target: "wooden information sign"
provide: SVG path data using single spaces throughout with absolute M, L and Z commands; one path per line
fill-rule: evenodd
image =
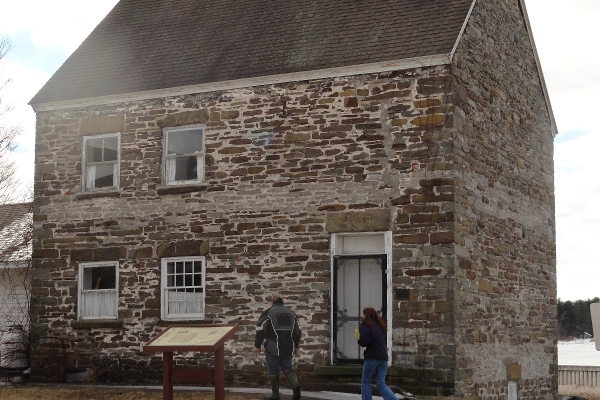
M 212 324 L 214 325 L 189 325 L 169 326 L 143 346 L 143 352 L 148 353 L 163 352 L 163 400 L 173 400 L 173 383 L 214 383 L 215 391 L 215 400 L 225 400 L 224 367 L 224 343 L 233 336 L 238 329 L 238 325 Z M 192 351 L 205 352 L 213 352 L 215 356 L 214 368 L 174 368 L 173 363 L 173 352 L 190 352 Z

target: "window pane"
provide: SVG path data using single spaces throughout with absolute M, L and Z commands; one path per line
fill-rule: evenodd
M 95 176 L 93 180 L 93 187 L 98 188 L 116 186 L 116 184 L 114 181 L 114 176 L 115 178 L 114 172 L 115 164 L 105 164 L 103 165 L 95 165 Z
M 99 162 L 103 161 L 102 159 L 103 139 L 91 139 L 87 141 L 87 146 L 86 150 L 87 162 Z
M 175 272 L 175 263 L 173 262 L 168 262 L 167 265 L 167 274 L 174 274 Z
M 102 266 L 100 267 L 91 267 L 83 269 L 83 290 L 116 289 L 116 266 Z
M 190 156 L 188 157 L 179 157 L 175 159 L 175 172 L 174 181 L 194 180 L 198 179 L 197 166 L 197 156 Z
M 202 263 L 199 261 L 195 261 L 194 264 L 194 272 L 197 273 L 201 273 L 202 271 Z
M 104 156 L 102 161 L 115 161 L 117 160 L 118 152 L 118 138 L 114 137 L 110 138 L 105 138 L 104 141 Z
M 203 131 L 200 127 L 196 129 L 192 129 L 181 131 L 171 131 L 167 133 L 167 155 L 182 155 L 202 152 L 203 148 Z

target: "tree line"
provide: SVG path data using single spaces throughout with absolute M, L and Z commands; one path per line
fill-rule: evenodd
M 557 304 L 558 310 L 558 340 L 565 340 L 583 337 L 586 333 L 592 335 L 593 335 L 592 321 L 590 310 L 590 304 L 600 302 L 600 298 L 594 297 L 593 299 L 570 301 L 563 301 L 559 299 Z

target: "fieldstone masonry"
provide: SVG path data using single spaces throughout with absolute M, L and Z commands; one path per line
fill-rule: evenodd
M 142 345 L 169 324 L 160 320 L 160 261 L 161 257 L 205 255 L 207 262 L 206 322 L 241 324 L 235 342 L 228 342 L 226 366 L 230 384 L 260 384 L 266 381 L 263 365 L 252 354 L 255 321 L 266 305 L 265 294 L 279 290 L 300 316 L 304 335 L 298 364 L 304 380 L 318 382 L 315 371 L 330 364 L 330 239 L 332 233 L 391 231 L 393 236 L 393 345 L 389 382 L 423 394 L 455 395 L 462 398 L 505 398 L 508 381 L 517 381 L 520 398 L 550 398 L 556 391 L 556 290 L 552 142 L 550 122 L 527 33 L 515 2 L 503 0 L 501 8 L 483 2 L 476 6 L 451 65 L 306 81 L 44 112 L 37 113 L 32 324 L 37 334 L 62 337 L 70 342 L 79 365 L 94 369 L 95 378 L 105 382 L 141 382 L 161 379 L 161 357 L 142 355 Z M 198 185 L 168 186 L 162 185 L 162 128 L 195 123 L 206 124 L 206 180 Z M 119 261 L 119 319 L 118 323 L 77 322 L 77 274 L 79 262 Z M 82 193 L 82 135 L 121 131 L 120 191 Z M 204 363 L 202 358 L 181 357 L 179 363 Z M 42 371 L 34 356 L 34 371 Z

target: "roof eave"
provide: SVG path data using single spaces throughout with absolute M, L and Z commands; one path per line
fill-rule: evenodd
M 519 0 L 531 45 L 533 50 L 536 66 L 547 108 L 551 124 L 551 130 L 554 138 L 558 133 L 557 127 L 553 111 L 543 73 L 538 53 L 535 44 L 531 27 L 524 0 Z M 452 60 L 460 42 L 477 0 L 473 0 L 470 8 L 454 46 L 450 54 L 450 60 Z
M 364 64 L 282 74 L 216 82 L 160 89 L 78 99 L 50 102 L 29 103 L 35 112 L 50 111 L 74 108 L 147 100 L 151 99 L 235 89 L 307 80 L 323 79 L 366 74 L 386 72 L 451 64 L 451 53 Z
M 531 26 L 526 7 L 524 0 L 519 0 L 520 5 L 522 10 L 526 26 L 530 41 L 533 51 L 540 82 L 544 95 L 549 116 L 551 122 L 551 126 L 553 137 L 557 137 L 558 133 L 557 127 L 551 103 L 549 95 L 539 57 L 535 43 Z

